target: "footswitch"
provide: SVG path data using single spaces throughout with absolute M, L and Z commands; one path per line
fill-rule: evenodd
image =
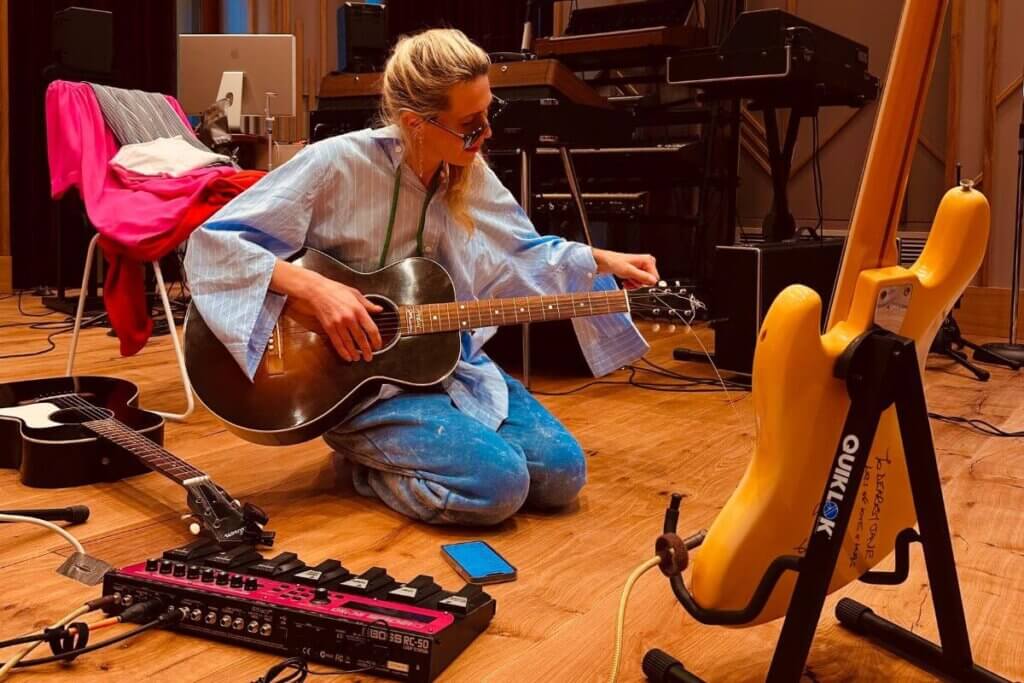
M 281 553 L 267 560 L 250 547 L 236 546 L 226 551 L 214 545 L 195 544 L 167 551 L 160 557 L 112 571 L 104 577 L 104 595 L 121 594 L 121 603 L 108 609 L 115 614 L 129 604 L 160 597 L 168 606 L 185 609 L 190 617 L 175 626 L 178 631 L 319 662 L 345 669 L 363 669 L 371 673 L 416 683 L 433 681 L 488 625 L 495 614 L 496 602 L 477 585 L 467 584 L 455 592 L 442 589 L 431 576 L 420 575 L 402 583 L 377 566 L 355 575 L 336 560 L 331 559 L 309 566 L 293 553 Z

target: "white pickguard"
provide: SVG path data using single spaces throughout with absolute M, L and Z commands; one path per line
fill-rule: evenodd
M 21 419 L 28 428 L 42 429 L 60 426 L 60 424 L 49 419 L 51 415 L 59 411 L 59 407 L 51 403 L 42 402 L 5 408 L 0 408 L 0 417 L 11 417 Z

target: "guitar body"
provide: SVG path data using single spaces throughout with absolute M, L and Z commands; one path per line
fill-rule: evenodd
M 816 292 L 804 286 L 790 286 L 773 301 L 760 332 L 753 367 L 753 397 L 757 423 L 755 453 L 742 480 L 714 522 L 693 562 L 692 592 L 700 605 L 711 608 L 728 609 L 745 607 L 772 560 L 781 555 L 802 555 L 817 518 L 820 498 L 850 405 L 845 382 L 833 376 L 837 359 L 856 337 L 890 315 L 892 330 L 915 341 L 922 370 L 929 346 L 943 320 L 978 269 L 985 252 L 989 226 L 989 206 L 981 192 L 956 187 L 944 195 L 924 251 L 911 269 L 896 266 L 860 271 L 849 315 L 822 337 L 820 328 L 822 302 Z M 917 523 L 894 406 L 882 415 L 830 589 L 836 590 L 861 576 L 894 550 L 897 533 Z M 781 578 L 764 610 L 750 626 L 785 614 L 797 576 L 789 572 Z
M 22 483 L 30 487 L 51 488 L 78 486 L 103 481 L 113 481 L 151 471 L 137 457 L 108 441 L 101 439 L 80 425 L 81 421 L 100 415 L 116 418 L 156 444 L 163 442 L 164 421 L 160 416 L 137 408 L 139 389 L 133 383 L 117 378 L 93 376 L 47 378 L 0 384 L 0 468 L 19 469 Z M 76 408 L 68 408 L 64 400 L 50 398 L 74 394 L 89 402 L 89 417 Z
M 184 346 L 187 370 L 197 397 L 233 432 L 250 441 L 268 445 L 287 445 L 315 438 L 339 423 L 354 405 L 368 396 L 374 396 L 384 382 L 418 389 L 436 384 L 453 372 L 462 351 L 459 331 L 413 336 L 382 333 L 384 345 L 370 362 L 347 362 L 338 355 L 315 324 L 294 316 L 287 306 L 251 383 L 193 305 L 189 309 L 185 325 Z M 370 273 L 358 273 L 323 252 L 308 248 L 293 263 L 355 288 L 388 311 L 397 312 L 397 306 L 455 302 L 454 286 L 448 273 L 436 262 L 422 258 L 410 258 Z
M 988 201 L 968 183 L 948 191 L 939 205 L 924 251 L 910 269 L 897 266 L 895 235 L 946 9 L 946 0 L 906 0 L 904 10 L 833 299 L 826 334 L 820 332 L 822 301 L 810 288 L 790 286 L 777 297 L 764 320 L 756 346 L 752 382 L 756 422 L 755 451 L 744 476 L 711 527 L 693 562 L 691 591 L 700 606 L 728 610 L 746 606 L 771 562 L 779 556 L 803 556 L 813 533 L 827 528 L 838 506 L 819 508 L 823 490 L 855 501 L 829 587 L 831 592 L 859 578 L 893 551 L 897 535 L 917 522 L 894 406 L 883 412 L 869 453 L 858 452 L 856 441 L 842 447 L 851 459 L 867 457 L 860 490 L 847 490 L 842 471 L 830 471 L 851 405 L 846 381 L 835 378 L 837 361 L 858 337 L 878 326 L 914 341 L 922 372 L 929 347 L 941 323 L 979 268 L 986 250 L 990 219 Z M 796 582 L 794 572 L 783 573 L 762 612 L 745 626 L 772 620 L 787 613 Z

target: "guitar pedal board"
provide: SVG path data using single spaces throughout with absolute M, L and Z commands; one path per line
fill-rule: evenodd
M 402 583 L 377 566 L 356 574 L 332 558 L 310 566 L 289 551 L 265 559 L 252 546 L 238 545 L 227 549 L 202 539 L 142 562 L 109 572 L 104 578 L 103 593 L 118 598 L 108 611 L 115 615 L 128 606 L 156 598 L 187 615 L 173 628 L 185 633 L 353 670 L 419 683 L 433 681 L 488 625 L 495 614 L 496 602 L 477 585 L 467 584 L 455 592 L 445 590 L 425 574 Z

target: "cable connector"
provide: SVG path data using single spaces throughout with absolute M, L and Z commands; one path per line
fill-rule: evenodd
M 85 605 L 90 611 L 94 611 L 98 609 L 101 609 L 112 606 L 117 603 L 117 598 L 112 594 L 93 599 L 86 602 Z
M 153 599 L 134 604 L 126 608 L 118 617 L 121 622 L 140 623 L 144 623 L 150 621 L 156 614 L 164 608 L 164 602 L 158 599 Z
M 188 611 L 187 609 L 183 607 L 175 609 L 172 606 L 158 616 L 157 621 L 160 626 L 167 626 L 177 624 L 183 620 Z

